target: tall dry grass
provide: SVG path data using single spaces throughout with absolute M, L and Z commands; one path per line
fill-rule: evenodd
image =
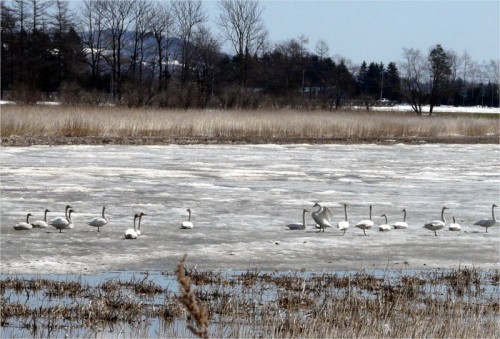
M 98 108 L 49 106 L 2 106 L 1 119 L 1 137 L 22 136 L 38 137 L 42 136 L 69 137 L 83 137 L 87 136 L 104 137 L 159 137 L 254 138 L 354 138 L 421 137 L 472 136 L 499 135 L 499 124 L 498 115 L 491 118 L 468 116 L 415 116 L 407 113 L 381 112 L 346 112 L 279 110 L 275 111 L 267 110 L 253 111 L 231 110 L 194 110 L 190 111 L 149 109 L 132 109 L 120 107 L 102 107 Z

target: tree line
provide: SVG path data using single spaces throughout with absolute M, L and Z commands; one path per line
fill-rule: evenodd
M 422 114 L 422 105 L 430 105 L 430 113 L 436 105 L 475 106 L 499 106 L 499 60 L 480 63 L 473 61 L 467 51 L 460 55 L 439 45 L 432 46 L 427 54 L 417 49 L 403 48 L 401 61 L 388 63 L 368 62 L 356 66 L 347 58 L 329 55 L 329 45 L 323 39 L 317 42 L 313 52 L 307 49 L 308 37 L 302 36 L 271 44 L 262 16 L 264 9 L 258 1 L 236 0 L 218 0 L 219 15 L 216 19 L 218 32 L 214 33 L 207 27 L 208 19 L 201 0 L 177 0 L 171 1 L 131 0 L 82 0 L 72 9 L 69 2 L 61 0 L 11 0 L 1 2 L 2 47 L 1 97 L 28 102 L 57 95 L 57 100 L 69 103 L 98 105 L 110 102 L 132 106 L 146 106 L 186 108 L 221 107 L 231 108 L 284 107 L 335 109 L 346 105 L 359 104 L 369 109 L 372 105 L 400 102 L 410 103 L 416 113 Z M 223 53 L 223 44 L 232 47 L 231 53 Z

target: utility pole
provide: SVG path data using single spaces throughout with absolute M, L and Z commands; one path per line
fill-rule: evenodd
M 384 71 L 382 71 L 381 74 L 381 84 L 380 88 L 381 86 L 380 93 L 380 100 L 384 99 L 383 98 L 383 85 L 384 75 Z

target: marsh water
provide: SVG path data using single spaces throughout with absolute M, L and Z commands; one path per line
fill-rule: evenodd
M 500 182 L 500 145 L 391 145 L 253 145 L 77 146 L 1 148 L 1 257 L 0 270 L 2 274 L 95 274 L 108 271 L 153 271 L 172 270 L 186 253 L 190 267 L 209 270 L 280 270 L 332 271 L 371 268 L 453 268 L 469 265 L 484 268 L 499 268 L 500 230 L 498 224 L 488 230 L 472 225 L 477 220 L 491 217 L 491 205 L 499 202 Z M 310 214 L 306 214 L 307 230 L 291 231 L 284 225 L 302 222 L 302 208 L 312 210 L 315 201 L 332 209 L 334 223 L 344 219 L 343 203 L 348 203 L 348 215 L 351 226 L 344 235 L 335 228 L 327 228 L 324 233 L 316 233 Z M 45 208 L 50 208 L 49 219 L 63 215 L 67 203 L 77 211 L 72 215 L 75 227 L 61 233 L 53 228 L 15 231 L 13 225 L 25 219 L 28 212 L 41 220 Z M 454 215 L 462 226 L 462 232 L 438 231 L 438 236 L 422 227 L 424 223 L 440 218 L 442 206 L 450 207 L 444 214 L 449 222 Z M 377 225 L 385 221 L 379 215 L 386 213 L 390 224 L 403 219 L 402 208 L 408 211 L 409 229 L 379 232 Z M 124 231 L 133 226 L 133 215 L 139 212 L 146 212 L 141 225 L 142 234 L 135 240 L 124 240 Z M 368 217 L 369 205 L 373 205 L 373 219 L 376 225 L 366 235 L 352 224 Z M 99 232 L 85 223 L 100 215 L 103 204 L 110 220 Z M 187 217 L 186 208 L 192 209 L 193 230 L 184 230 L 179 227 Z

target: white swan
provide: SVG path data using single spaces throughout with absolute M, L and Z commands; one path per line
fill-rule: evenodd
M 484 219 L 477 221 L 477 222 L 473 224 L 476 225 L 487 228 L 486 229 L 486 233 L 488 233 L 488 228 L 496 224 L 497 220 L 495 216 L 494 209 L 495 207 L 499 207 L 495 204 L 493 204 L 492 207 L 492 219 Z
M 29 217 L 32 216 L 30 213 L 28 213 L 26 218 L 26 222 L 20 222 L 13 226 L 14 229 L 17 230 L 30 230 L 34 227 L 29 223 Z
M 403 209 L 404 216 L 403 217 L 403 221 L 400 221 L 393 224 L 393 228 L 396 229 L 407 229 L 408 227 L 408 223 L 406 221 L 407 214 L 406 209 Z
M 371 220 L 372 216 L 372 205 L 370 205 L 369 208 L 369 219 L 362 220 L 354 225 L 357 227 L 363 230 L 364 234 L 366 235 L 366 234 L 365 230 L 370 229 L 374 226 L 374 222 Z
M 294 230 L 305 230 L 306 227 L 305 216 L 306 213 L 310 211 L 306 209 L 303 209 L 303 219 L 302 224 L 296 223 L 294 223 L 286 225 L 289 229 Z
M 189 214 L 188 219 L 187 221 L 183 221 L 181 225 L 181 229 L 192 229 L 193 227 L 193 223 L 191 221 L 191 211 L 189 208 L 186 210 Z
M 316 223 L 317 224 L 316 228 L 319 228 L 318 232 L 325 231 L 323 230 L 327 227 L 332 227 L 330 221 L 332 217 L 332 213 L 328 207 L 321 206 L 319 203 L 315 203 L 312 207 L 318 207 L 318 210 L 315 211 L 311 213 L 313 219 Z
M 68 214 L 68 210 L 72 208 L 72 206 L 68 205 L 67 205 L 65 209 L 65 216 L 63 217 L 57 217 L 51 220 L 48 224 L 57 228 L 58 228 L 59 224 L 61 226 L 67 225 Z
M 134 216 L 134 221 L 133 226 L 135 227 L 127 229 L 124 234 L 125 239 L 136 239 L 138 235 L 137 232 L 136 225 L 136 221 L 139 216 L 140 215 L 136 214 Z
M 137 235 L 141 235 L 141 224 L 142 216 L 146 215 L 146 214 L 141 212 L 141 213 L 138 214 L 138 224 L 136 232 L 137 232 Z
M 47 213 L 52 211 L 48 210 L 50 209 L 45 209 L 44 214 L 44 220 L 36 220 L 32 222 L 31 221 L 31 225 L 34 227 L 32 228 L 47 228 L 48 226 L 47 217 Z
M 344 209 L 345 217 L 344 221 L 339 221 L 337 224 L 337 228 L 345 233 L 342 233 L 345 235 L 346 230 L 349 228 L 349 225 L 347 213 L 347 204 L 344 204 Z
M 441 220 L 434 220 L 424 225 L 424 229 L 425 228 L 429 230 L 434 231 L 436 237 L 437 235 L 436 231 L 444 228 L 446 224 L 446 220 L 444 215 L 444 211 L 449 208 L 447 208 L 446 206 L 442 208 L 441 216 Z
M 387 216 L 388 215 L 385 214 L 381 215 L 381 217 L 385 217 L 385 224 L 383 224 L 379 225 L 379 231 L 390 231 L 391 229 L 390 224 L 389 226 Z
M 75 226 L 74 225 L 71 219 L 71 213 L 76 212 L 70 208 L 68 211 L 67 215 L 66 220 L 62 220 L 60 217 L 55 219 L 50 222 L 49 223 L 49 224 L 57 229 L 59 229 L 59 233 L 62 233 L 62 229 L 71 229 Z
M 454 215 L 453 218 L 453 224 L 452 222 L 449 226 L 449 231 L 461 231 L 461 225 L 457 223 L 456 224 L 456 219 Z
M 87 225 L 95 227 L 97 227 L 98 232 L 100 232 L 100 227 L 104 226 L 108 223 L 108 219 L 109 218 L 105 217 L 105 206 L 103 206 L 102 212 L 102 216 L 98 218 L 95 218 L 89 222 L 87 222 Z

